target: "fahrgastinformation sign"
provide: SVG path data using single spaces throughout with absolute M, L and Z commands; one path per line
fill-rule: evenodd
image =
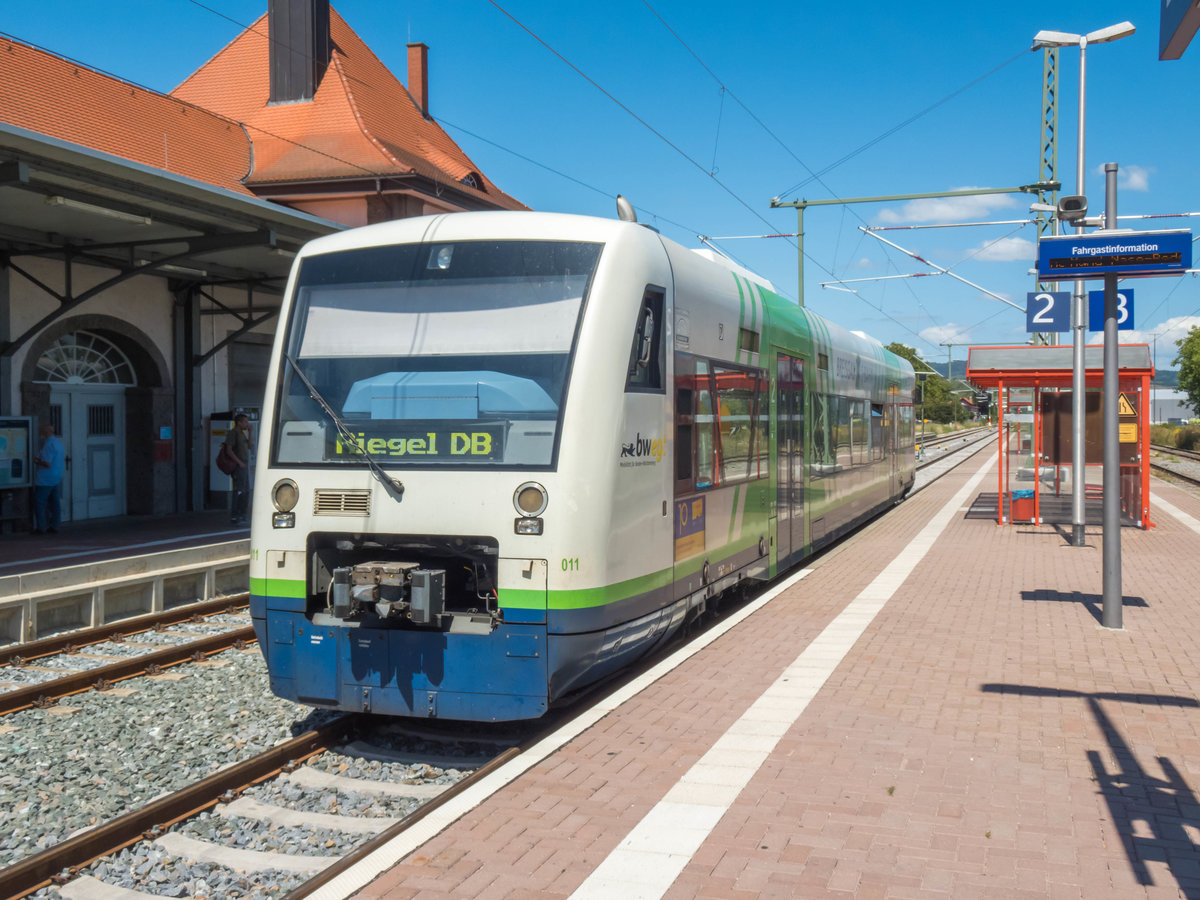
M 1144 232 L 1097 232 L 1089 234 L 1063 235 L 1040 238 L 1038 244 L 1038 278 L 1045 281 L 1089 279 L 1114 274 L 1124 278 L 1182 274 L 1192 266 L 1192 236 L 1190 229 Z

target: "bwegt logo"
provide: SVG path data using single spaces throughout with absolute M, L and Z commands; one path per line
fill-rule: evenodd
M 653 457 L 656 462 L 661 461 L 665 452 L 665 439 L 649 437 L 643 438 L 638 432 L 633 442 L 622 442 L 621 458 L 636 458 Z

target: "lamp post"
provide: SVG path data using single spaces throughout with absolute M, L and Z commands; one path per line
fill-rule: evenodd
M 1076 279 L 1073 293 L 1072 312 L 1073 341 L 1072 396 L 1072 544 L 1080 548 L 1085 542 L 1085 386 L 1084 353 L 1087 318 L 1085 304 L 1086 294 L 1084 282 Z M 1131 22 L 1124 22 L 1084 34 L 1077 34 L 1044 30 L 1034 36 L 1032 50 L 1048 47 L 1078 46 L 1080 50 L 1080 64 L 1077 145 L 1077 194 L 1083 195 L 1085 191 L 1085 160 L 1086 48 L 1089 43 L 1111 42 L 1134 33 L 1135 29 Z M 1081 221 L 1076 224 L 1077 233 L 1082 233 L 1085 227 Z

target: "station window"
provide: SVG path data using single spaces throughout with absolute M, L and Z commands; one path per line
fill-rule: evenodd
M 626 391 L 661 392 L 664 387 L 664 372 L 665 366 L 663 332 L 664 328 L 664 291 L 660 288 L 648 286 L 645 291 L 635 327 L 627 374 Z

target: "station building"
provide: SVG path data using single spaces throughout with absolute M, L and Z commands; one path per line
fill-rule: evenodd
M 167 514 L 224 505 L 229 482 L 210 462 L 233 411 L 259 412 L 281 294 L 294 253 L 308 240 L 347 227 L 422 214 L 525 207 L 491 182 L 429 115 L 428 47 L 409 43 L 407 87 L 390 72 L 326 0 L 270 0 L 269 10 L 170 93 L 159 93 L 10 37 L 0 37 L 0 418 L 53 422 L 66 445 L 70 464 L 63 485 L 64 519 Z M 19 487 L 16 462 L 0 481 L 0 531 L 25 530 L 29 517 L 29 489 Z

